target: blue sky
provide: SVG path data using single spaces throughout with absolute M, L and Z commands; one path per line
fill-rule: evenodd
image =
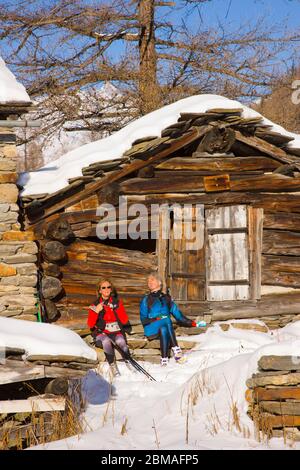
M 202 21 L 205 24 L 211 25 L 216 24 L 217 19 L 235 24 L 236 26 L 241 23 L 256 19 L 260 17 L 264 17 L 268 24 L 281 23 L 285 18 L 289 27 L 300 30 L 300 0 L 210 0 L 199 7 L 200 9 L 201 17 L 195 13 L 194 17 L 194 21 L 198 23 Z

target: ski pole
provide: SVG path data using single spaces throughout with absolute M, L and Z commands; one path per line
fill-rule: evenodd
M 149 374 L 139 363 L 132 358 L 130 354 L 125 352 L 110 338 L 110 340 L 114 346 L 120 353 L 123 358 L 123 359 L 127 360 L 132 364 L 135 369 L 147 376 L 150 380 L 155 381 L 157 380 Z
M 141 372 L 149 378 L 150 380 L 155 381 L 156 381 L 141 365 L 130 356 L 126 358 L 133 366 L 137 370 Z

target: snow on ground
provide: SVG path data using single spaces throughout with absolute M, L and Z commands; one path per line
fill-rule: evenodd
M 0 103 L 21 102 L 30 102 L 30 99 L 27 93 L 25 88 L 22 84 L 18 82 L 12 72 L 8 68 L 2 58 L 0 56 Z
M 136 139 L 148 136 L 160 136 L 161 131 L 168 126 L 176 122 L 182 112 L 205 112 L 209 109 L 216 108 L 243 108 L 242 116 L 246 118 L 261 116 L 262 115 L 237 101 L 213 94 L 204 94 L 185 98 L 146 115 L 129 124 L 119 131 L 108 137 L 82 146 L 49 163 L 38 170 L 21 174 L 19 184 L 24 187 L 22 195 L 31 195 L 44 193 L 46 187 L 49 194 L 66 186 L 69 178 L 81 176 L 81 169 L 92 163 L 120 158 Z M 291 147 L 300 148 L 300 135 L 294 134 L 264 118 L 262 123 L 272 125 L 272 130 L 296 138 L 288 145 Z
M 40 323 L 36 323 L 8 318 L 0 318 L 0 352 L 6 347 L 20 348 L 25 350 L 25 357 L 31 355 L 51 355 L 49 356 L 63 355 L 83 357 L 93 360 L 97 359 L 96 351 L 91 348 L 83 341 L 79 335 L 68 329 L 50 324 Z
M 112 397 L 107 364 L 102 365 L 101 370 L 88 372 L 83 384 L 83 391 L 88 403 L 84 416 L 87 433 L 35 448 L 59 449 L 134 450 L 141 449 L 194 450 L 217 449 L 279 449 L 300 448 L 300 443 L 284 443 L 282 438 L 259 442 L 255 439 L 253 423 L 247 415 L 247 403 L 245 399 L 246 381 L 257 369 L 257 360 L 265 354 L 286 355 L 298 355 L 300 350 L 300 321 L 279 330 L 266 333 L 230 328 L 226 333 L 216 324 L 205 333 L 191 338 L 198 344 L 186 354 L 187 362 L 183 364 L 176 364 L 172 358 L 167 367 L 146 363 L 141 363 L 144 367 L 158 381 L 152 382 L 139 373 L 128 370 L 125 364 L 120 365 L 121 377 L 114 379 L 112 386 Z M 232 408 L 236 404 L 239 415 L 239 430 L 234 424 Z M 122 426 L 127 429 L 121 434 Z

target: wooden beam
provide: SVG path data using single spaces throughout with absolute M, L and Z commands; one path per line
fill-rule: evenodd
M 37 365 L 31 366 L 24 363 L 20 361 L 6 360 L 4 365 L 0 365 L 0 385 L 5 384 L 26 381 L 45 377 L 44 365 Z
M 31 397 L 25 400 L 4 400 L 0 401 L 0 413 L 15 413 L 34 412 L 57 411 L 61 411 L 65 410 L 66 399 L 62 397 L 47 398 L 43 396 L 37 396 L 35 397 Z
M 244 179 L 238 179 L 230 181 L 230 191 L 259 191 L 266 192 L 289 191 L 293 191 L 300 190 L 300 177 L 293 178 L 278 174 L 267 174 L 260 176 L 250 176 Z
M 170 227 L 170 215 L 168 209 L 161 209 L 159 216 L 159 226 L 158 230 L 159 230 L 157 241 L 157 250 L 158 270 L 158 274 L 162 280 L 162 287 L 165 293 L 166 292 L 167 284 L 168 260 L 169 233 Z
M 220 321 L 234 319 L 255 318 L 278 315 L 300 314 L 300 294 L 289 293 L 287 294 L 277 294 L 265 296 L 258 300 L 245 302 L 241 301 L 231 302 L 210 302 L 209 308 L 212 314 L 212 321 Z
M 214 157 L 214 155 L 210 155 L 209 158 L 173 157 L 156 165 L 156 169 L 163 170 L 174 170 L 197 171 L 219 171 L 224 173 L 231 172 L 239 172 L 261 170 L 268 171 L 272 171 L 281 166 L 277 162 L 270 158 L 261 156 L 247 157 L 232 157 L 222 158 Z
M 261 261 L 263 229 L 263 209 L 259 208 L 248 207 L 248 230 L 249 250 L 250 272 L 250 299 L 259 299 L 261 295 L 261 267 L 262 261 Z
M 236 130 L 235 133 L 235 137 L 237 141 L 241 142 L 246 145 L 260 151 L 265 154 L 282 163 L 294 163 L 300 165 L 299 158 L 295 157 L 289 155 L 282 149 L 258 137 L 250 136 L 244 136 L 241 132 Z

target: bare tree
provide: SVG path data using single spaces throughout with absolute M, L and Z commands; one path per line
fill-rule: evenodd
M 272 84 L 282 57 L 282 52 L 289 50 L 292 56 L 299 37 L 295 34 L 285 34 L 283 27 L 267 27 L 262 19 L 245 24 L 234 30 L 231 25 L 219 23 L 217 28 L 206 27 L 201 20 L 201 4 L 210 0 L 178 0 L 174 2 L 159 0 L 8 0 L 0 6 L 0 44 L 3 57 L 26 87 L 31 97 L 39 100 L 38 115 L 43 121 L 42 135 L 47 137 L 61 128 L 113 132 L 129 120 L 183 97 L 199 93 L 217 93 L 236 98 L 259 96 Z M 114 82 L 120 91 L 108 100 L 98 98 L 99 83 Z M 187 17 L 189 13 L 195 14 L 198 9 L 199 15 L 198 27 L 191 27 Z M 177 8 L 177 21 L 169 20 Z M 287 52 L 284 59 L 288 60 Z
M 271 120 L 281 125 L 288 130 L 293 132 L 300 133 L 300 105 L 299 100 L 300 92 L 295 93 L 295 84 L 299 91 L 300 85 L 300 66 L 294 67 L 286 73 L 279 76 L 274 83 L 269 94 L 261 99 L 257 105 L 255 105 L 255 109 Z M 292 98 L 294 94 L 296 97 Z

